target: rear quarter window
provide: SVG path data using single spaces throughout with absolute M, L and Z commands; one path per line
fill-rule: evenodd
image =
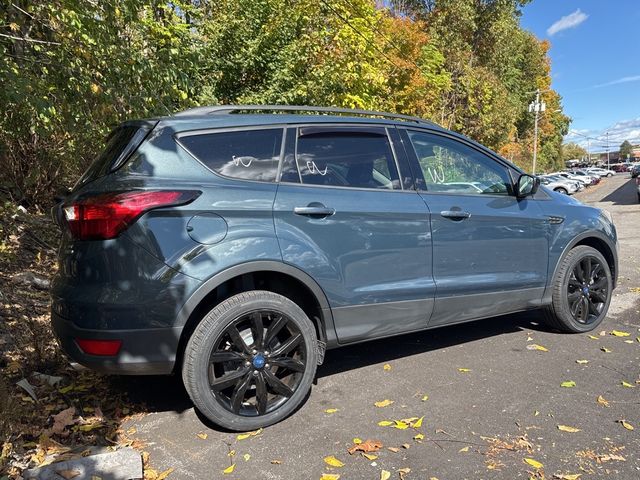
M 238 179 L 270 182 L 274 182 L 276 178 L 281 151 L 283 132 L 283 128 L 271 128 L 269 129 L 258 129 L 204 133 L 193 133 L 183 134 L 178 137 L 178 142 L 193 156 L 211 170 L 223 176 Z

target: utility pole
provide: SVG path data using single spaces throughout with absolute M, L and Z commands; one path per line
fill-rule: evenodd
M 607 130 L 606 135 L 606 142 L 607 148 L 606 146 L 607 158 L 607 169 L 610 170 L 610 164 L 609 145 L 609 133 Z
M 538 127 L 539 113 L 545 111 L 546 105 L 544 101 L 540 102 L 540 89 L 536 89 L 536 100 L 529 105 L 529 112 L 535 112 L 534 133 L 533 160 L 532 174 L 535 175 L 536 168 L 537 154 L 538 132 Z
M 587 138 L 587 162 L 589 166 L 591 165 L 590 148 L 590 138 Z

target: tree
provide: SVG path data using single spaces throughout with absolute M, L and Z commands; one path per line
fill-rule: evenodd
M 633 154 L 633 145 L 627 140 L 625 140 L 620 146 L 620 154 L 619 152 L 620 159 L 625 159 L 629 158 L 634 155 Z
M 570 142 L 562 145 L 562 158 L 565 162 L 569 160 L 580 159 L 584 158 L 587 154 L 587 150 L 575 143 Z

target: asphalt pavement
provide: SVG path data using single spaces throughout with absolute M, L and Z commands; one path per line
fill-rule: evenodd
M 320 479 L 323 473 L 339 474 L 341 479 L 379 479 L 388 470 L 391 479 L 475 479 L 564 478 L 553 476 L 582 474 L 581 479 L 608 477 L 619 479 L 640 479 L 640 344 L 640 281 L 640 205 L 628 174 L 620 174 L 576 195 L 582 201 L 611 211 L 620 237 L 620 276 L 608 317 L 593 336 L 559 334 L 541 325 L 539 312 L 528 312 L 392 338 L 330 351 L 308 399 L 295 415 L 248 438 L 239 440 L 236 434 L 218 430 L 197 415 L 177 378 L 115 378 L 113 387 L 129 390 L 136 400 L 147 404 L 152 413 L 133 419 L 124 426 L 149 451 L 149 464 L 158 471 L 173 469 L 168 479 Z M 355 438 L 377 440 L 384 445 L 372 458 L 346 452 Z M 414 418 L 423 418 L 421 427 L 379 426 L 379 422 Z M 331 468 L 323 459 L 333 454 L 343 465 Z M 375 407 L 374 402 L 393 400 L 387 407 Z M 614 330 L 629 333 L 629 337 L 610 334 Z M 234 463 L 233 473 L 222 473 Z M 560 386 L 565 382 L 575 382 L 575 386 Z

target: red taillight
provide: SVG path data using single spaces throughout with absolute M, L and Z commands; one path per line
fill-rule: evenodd
M 110 193 L 102 194 L 78 200 L 70 204 L 63 206 L 64 216 L 73 237 L 80 240 L 101 240 L 115 238 L 145 212 L 156 208 L 186 204 L 196 198 L 201 193 L 197 191 L 164 191 L 137 191 Z
M 76 342 L 82 351 L 87 354 L 101 356 L 114 356 L 118 354 L 122 344 L 122 340 L 103 340 L 81 339 L 77 338 Z

